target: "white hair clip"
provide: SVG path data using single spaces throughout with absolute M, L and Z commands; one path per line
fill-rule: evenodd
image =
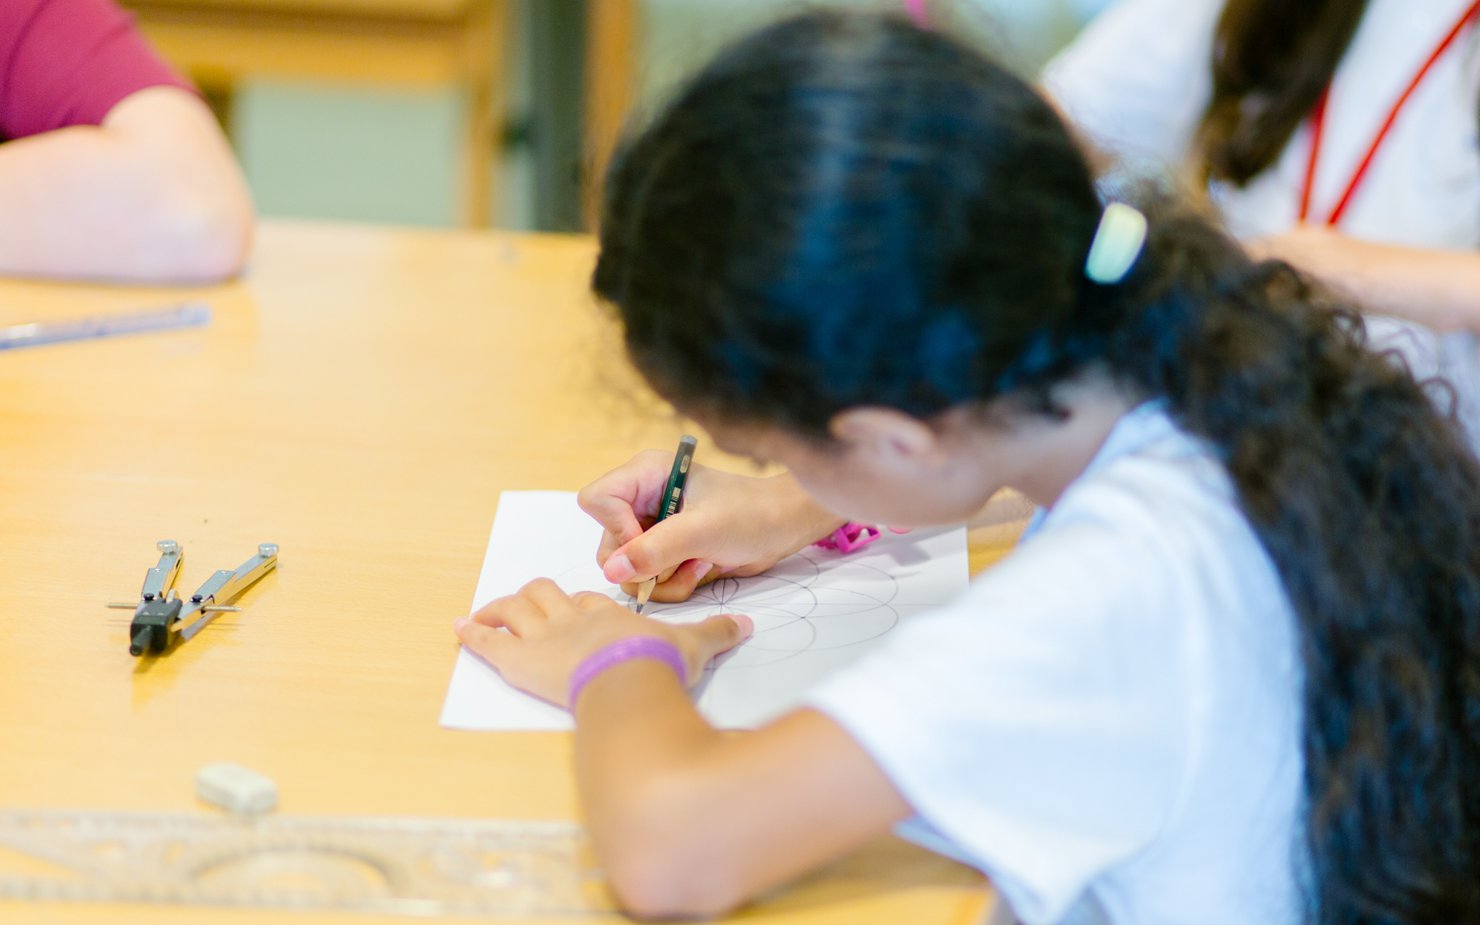
M 1147 218 L 1132 206 L 1119 202 L 1112 202 L 1106 206 L 1087 256 L 1084 271 L 1089 280 L 1102 285 L 1111 285 L 1121 282 L 1133 267 L 1145 244 L 1148 226 Z

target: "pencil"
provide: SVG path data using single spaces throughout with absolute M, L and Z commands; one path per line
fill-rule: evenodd
M 207 324 L 211 318 L 210 306 L 197 302 L 188 302 L 157 309 L 116 314 L 12 325 L 0 328 L 0 351 L 72 341 L 195 327 Z
M 693 455 L 697 446 L 697 440 L 693 436 L 685 435 L 681 437 L 657 513 L 656 523 L 677 512 L 682 504 L 684 490 Z M 657 583 L 657 576 L 641 583 L 638 590 L 635 611 L 641 614 Z

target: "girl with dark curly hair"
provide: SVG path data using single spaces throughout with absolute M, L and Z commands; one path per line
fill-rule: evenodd
M 1205 219 L 1155 192 L 1107 204 L 1066 125 L 1034 90 L 963 44 L 898 17 L 816 12 L 770 27 L 723 53 L 621 150 L 608 179 L 594 289 L 621 317 L 631 358 L 658 391 L 704 426 L 720 448 L 785 465 L 788 474 L 760 480 L 695 467 L 681 513 L 653 524 L 668 458 L 644 455 L 586 488 L 581 502 L 608 530 L 599 555 L 608 579 L 629 584 L 661 576 L 658 599 L 682 597 L 711 573 L 758 571 L 851 518 L 907 526 L 959 522 L 1008 485 L 1042 508 L 1022 544 L 951 606 L 899 629 L 871 655 L 821 684 L 803 708 L 753 732 L 722 735 L 693 710 L 684 682 L 750 631 L 742 615 L 681 627 L 643 619 L 599 595 L 568 596 L 543 579 L 457 623 L 460 637 L 517 685 L 573 709 L 576 771 L 592 835 L 617 895 L 638 915 L 712 914 L 731 908 L 895 826 L 984 870 L 1026 923 L 1452 923 L 1480 921 L 1480 475 L 1458 429 L 1400 365 L 1367 350 L 1357 317 L 1283 262 L 1254 260 Z

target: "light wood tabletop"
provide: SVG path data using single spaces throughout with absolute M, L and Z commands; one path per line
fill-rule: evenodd
M 669 447 L 682 427 L 636 387 L 586 286 L 594 251 L 586 239 L 267 222 L 244 279 L 196 291 L 0 281 L 0 324 L 118 311 L 202 297 L 215 313 L 207 328 L 0 352 L 0 743 L 0 808 L 213 812 L 194 798 L 194 774 L 205 763 L 235 760 L 274 778 L 283 815 L 578 820 L 567 734 L 469 734 L 437 726 L 456 650 L 449 624 L 469 608 L 500 490 L 574 488 L 645 446 Z M 887 838 L 743 912 L 741 918 L 774 923 L 971 923 L 992 904 L 977 873 Z M 127 654 L 129 612 L 104 610 L 105 601 L 134 600 L 161 538 L 178 540 L 186 552 L 179 587 L 187 594 L 218 568 L 235 568 L 266 541 L 281 544 L 280 566 L 195 639 L 162 658 L 140 660 Z M 262 912 L 128 906 L 0 903 L 0 922 L 250 922 Z M 1001 550 L 994 532 L 973 548 L 977 566 Z M 363 921 L 351 915 L 302 915 L 303 922 Z

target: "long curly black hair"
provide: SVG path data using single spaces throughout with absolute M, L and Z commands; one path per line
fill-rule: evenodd
M 1310 922 L 1381 925 L 1480 922 L 1480 472 L 1455 423 L 1397 362 L 1366 350 L 1360 319 L 1283 262 L 1255 262 L 1209 221 L 1165 195 L 1141 200 L 1151 224 L 1147 246 L 1128 279 L 1105 287 L 1086 280 L 1082 268 L 1103 208 L 1091 169 L 1057 115 L 1032 89 L 964 44 L 887 15 L 813 12 L 768 28 L 720 55 L 649 126 L 626 141 L 608 177 L 594 289 L 621 313 L 630 354 L 656 387 L 687 410 L 776 425 L 824 441 L 833 415 L 857 405 L 886 405 L 922 418 L 1012 395 L 1052 415 L 1054 386 L 1093 370 L 1106 371 L 1135 395 L 1163 399 L 1179 426 L 1214 446 L 1236 486 L 1238 501 L 1279 571 L 1297 618 L 1303 663 L 1304 853 L 1311 876 Z

